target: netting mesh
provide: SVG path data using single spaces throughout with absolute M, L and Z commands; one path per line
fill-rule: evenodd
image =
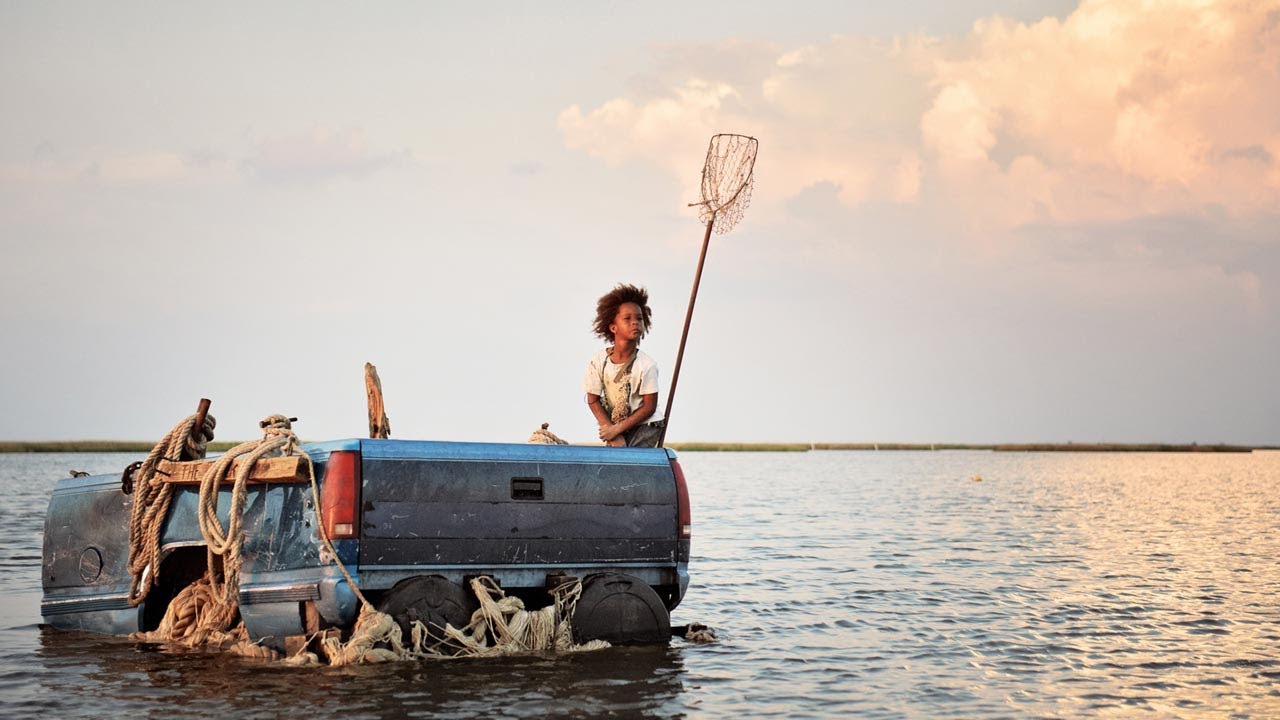
M 714 228 L 720 235 L 729 232 L 742 217 L 750 203 L 754 180 L 753 172 L 758 144 L 756 138 L 735 134 L 716 134 L 710 141 L 702 175 L 702 202 L 696 204 L 700 206 L 700 221 L 704 223 L 714 220 Z

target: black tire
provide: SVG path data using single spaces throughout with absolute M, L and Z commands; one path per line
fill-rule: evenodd
M 451 582 L 439 575 L 413 577 L 401 581 L 384 595 L 379 605 L 379 610 L 392 616 L 401 627 L 402 637 L 406 643 L 410 640 L 413 620 L 419 620 L 426 626 L 431 637 L 437 640 L 443 639 L 442 628 L 448 623 L 459 629 L 469 624 L 472 614 L 479 606 L 475 598 L 459 584 Z
M 649 644 L 670 642 L 670 616 L 658 594 L 644 582 L 633 576 L 615 573 L 604 573 L 587 577 L 572 620 L 574 638 L 578 643 L 601 638 L 613 644 Z

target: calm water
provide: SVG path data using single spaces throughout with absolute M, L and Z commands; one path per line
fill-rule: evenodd
M 1280 717 L 1280 454 L 1186 455 L 809 452 L 802 454 L 684 454 L 694 505 L 693 587 L 672 621 L 708 623 L 723 636 L 717 645 L 612 650 L 570 657 L 409 663 L 391 667 L 295 670 L 201 653 L 171 654 L 106 637 L 41 630 L 38 606 L 42 523 L 51 481 L 73 469 L 116 473 L 135 455 L 0 455 L 0 511 L 9 532 L 0 548 L 0 700 L 6 717 L 163 716 L 183 702 L 182 715 L 196 717 L 437 717 L 575 715 L 730 717 L 755 716 L 966 718 L 1031 717 Z

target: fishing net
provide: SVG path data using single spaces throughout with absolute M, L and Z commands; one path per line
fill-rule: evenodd
M 757 153 L 758 143 L 755 138 L 736 134 L 715 134 L 710 141 L 703 170 L 701 188 L 702 202 L 692 204 L 700 207 L 700 222 L 713 224 L 716 231 L 721 234 L 729 232 L 742 217 L 750 203 L 754 181 L 753 171 Z

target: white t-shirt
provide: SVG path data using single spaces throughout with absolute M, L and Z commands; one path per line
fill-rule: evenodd
M 629 376 L 630 391 L 629 396 L 630 409 L 633 413 L 641 407 L 643 395 L 658 394 L 658 369 L 656 364 L 647 354 L 637 349 L 636 357 Z M 604 348 L 591 357 L 583 382 L 584 392 L 606 398 L 605 383 L 612 383 L 623 365 L 614 364 L 609 358 L 609 348 Z M 651 423 L 662 419 L 662 411 L 660 406 L 645 423 Z M 628 376 L 624 376 L 625 383 Z M 619 389 L 625 392 L 625 388 Z

